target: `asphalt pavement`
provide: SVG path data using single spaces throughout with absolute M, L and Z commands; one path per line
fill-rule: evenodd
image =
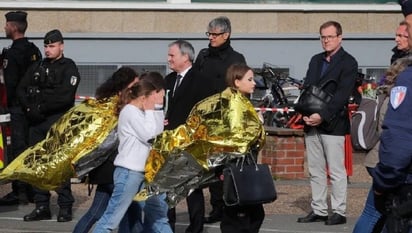
M 61 223 L 56 221 L 56 217 L 57 209 L 52 207 L 52 211 L 54 214 L 52 220 L 48 220 L 31 222 L 25 222 L 22 217 L 33 210 L 35 204 L 31 204 L 24 206 L 2 206 L 0 212 L 0 233 L 67 233 L 72 232 L 73 228 L 86 209 L 74 209 L 74 221 Z M 297 223 L 296 219 L 301 216 L 297 215 L 275 214 L 270 214 L 265 217 L 264 223 L 260 231 L 262 233 L 336 233 L 344 233 L 351 232 L 356 218 L 348 218 L 347 224 L 331 226 L 326 226 L 323 222 L 309 223 Z M 177 213 L 176 233 L 184 233 L 188 223 L 187 213 L 182 211 Z M 216 233 L 220 232 L 219 223 L 207 224 L 206 223 L 204 233 Z
M 272 203 L 264 205 L 266 214 L 265 219 L 260 231 L 262 233 L 343 233 L 352 232 L 353 227 L 364 206 L 365 199 L 371 185 L 371 179 L 367 173 L 362 163 L 364 156 L 362 153 L 355 153 L 353 159 L 353 173 L 349 178 L 347 205 L 347 223 L 342 225 L 326 226 L 323 222 L 309 223 L 296 223 L 297 218 L 304 216 L 311 210 L 310 206 L 311 192 L 308 178 L 297 180 L 276 180 L 275 183 L 278 195 L 278 199 Z M 72 191 L 76 201 L 73 207 L 73 221 L 62 223 L 56 221 L 58 210 L 56 203 L 56 193 L 52 192 L 51 202 L 52 220 L 43 221 L 27 222 L 23 222 L 23 216 L 31 212 L 34 208 L 34 204 L 13 206 L 0 206 L 0 233 L 65 233 L 72 232 L 75 225 L 91 204 L 93 198 L 88 195 L 88 189 L 87 185 L 81 183 L 72 185 Z M 185 230 L 188 225 L 188 216 L 186 202 L 182 201 L 176 208 L 177 214 L 176 233 L 185 233 Z M 220 232 L 219 223 L 205 225 L 204 233 L 215 233 Z M 0 185 L 0 198 L 11 191 L 10 184 Z M 204 189 L 206 204 L 206 213 L 210 212 L 209 195 L 207 189 Z

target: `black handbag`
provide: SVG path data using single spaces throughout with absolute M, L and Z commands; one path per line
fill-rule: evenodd
M 272 176 L 268 164 L 257 164 L 253 157 L 250 155 L 246 155 L 245 157 L 238 159 L 236 163 L 229 163 L 223 170 L 224 179 L 223 180 L 223 199 L 226 205 L 228 206 L 241 205 L 239 206 L 248 205 L 269 203 L 277 200 L 277 194 Z
M 328 103 L 330 102 L 334 95 L 324 90 L 325 86 L 332 82 L 336 83 L 336 80 L 329 80 L 318 86 L 316 85 L 311 85 L 303 89 L 296 104 L 294 105 L 294 109 L 298 112 L 305 116 L 308 116 L 314 113 L 318 113 L 325 108 Z

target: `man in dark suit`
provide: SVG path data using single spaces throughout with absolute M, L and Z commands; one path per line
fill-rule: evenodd
M 193 47 L 189 42 L 182 40 L 178 40 L 169 44 L 168 57 L 168 61 L 169 67 L 173 72 L 166 76 L 166 102 L 165 130 L 172 130 L 180 125 L 185 123 L 188 116 L 193 106 L 199 101 L 211 95 L 211 86 L 207 80 L 196 70 L 192 68 L 195 53 Z M 187 201 L 190 221 L 188 228 L 186 229 L 186 233 L 199 233 L 203 232 L 204 200 L 202 189 L 196 189 L 187 197 Z M 175 208 L 169 210 L 168 216 L 173 232 L 176 219 Z
M 305 223 L 319 221 L 325 221 L 325 225 L 346 224 L 347 173 L 344 165 L 345 155 L 344 147 L 345 139 L 345 134 L 349 133 L 350 125 L 349 118 L 346 107 L 350 96 L 354 88 L 358 69 L 357 61 L 341 47 L 342 39 L 342 27 L 338 22 L 332 21 L 328 21 L 320 26 L 320 39 L 324 52 L 318 54 L 312 57 L 306 76 L 304 87 L 311 85 L 315 85 L 319 86 L 330 80 L 335 80 L 325 86 L 324 90 L 330 93 L 333 93 L 333 97 L 326 107 L 319 112 L 304 116 L 303 119 L 305 123 L 305 138 L 306 148 L 312 193 L 312 200 L 311 202 L 312 212 L 306 216 L 298 219 L 298 222 Z M 328 172 L 332 184 L 331 201 L 331 208 L 334 214 L 328 217 L 327 189 L 328 187 Z

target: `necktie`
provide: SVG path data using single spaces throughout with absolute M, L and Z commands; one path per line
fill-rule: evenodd
M 178 73 L 176 80 L 173 92 L 173 97 L 175 93 L 181 83 L 183 76 L 179 74 Z

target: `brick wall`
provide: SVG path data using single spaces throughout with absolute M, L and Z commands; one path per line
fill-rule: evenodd
M 268 127 L 266 129 L 267 134 L 266 143 L 261 152 L 261 163 L 263 163 L 271 165 L 272 174 L 276 179 L 280 178 L 287 179 L 297 179 L 305 177 L 304 168 L 304 158 L 305 154 L 304 135 L 303 130 L 287 129 Z

